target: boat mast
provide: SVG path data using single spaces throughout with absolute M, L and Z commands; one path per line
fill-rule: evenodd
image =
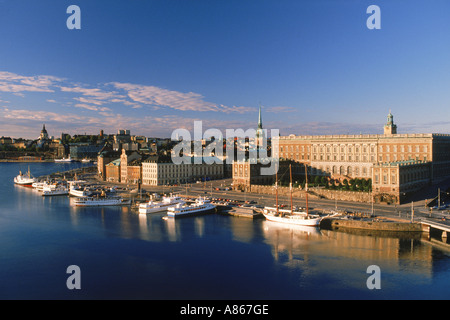
M 307 177 L 308 179 L 307 172 L 307 166 L 305 162 L 305 190 L 306 206 L 306 213 L 307 217 L 309 213 L 308 200 L 308 184 Z
M 290 200 L 291 204 L 290 202 L 291 206 L 291 216 L 293 213 L 293 208 L 292 193 L 292 174 L 291 163 L 289 167 L 290 169 Z
M 277 216 L 279 214 L 278 201 L 278 181 L 277 183 L 278 178 L 277 178 L 278 176 L 276 171 L 276 181 L 275 185 L 276 193 L 276 212 Z

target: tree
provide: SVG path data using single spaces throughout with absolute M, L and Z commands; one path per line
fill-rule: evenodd
M 314 183 L 316 186 L 320 184 L 320 180 L 321 180 L 320 176 L 316 175 L 318 176 L 315 176 L 314 181 Z

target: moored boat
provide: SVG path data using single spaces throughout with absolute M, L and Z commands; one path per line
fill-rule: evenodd
M 205 214 L 215 212 L 216 206 L 210 202 L 210 200 L 203 198 L 197 198 L 194 204 L 188 205 L 184 205 L 178 204 L 174 206 L 167 209 L 167 217 L 172 218 L 177 218 L 198 215 Z
M 115 197 L 102 196 L 98 197 L 78 197 L 73 200 L 73 205 L 78 206 L 115 206 L 128 205 L 131 203 L 130 200 L 127 200 L 120 197 Z
M 308 214 L 305 212 L 292 212 L 288 210 L 279 209 L 277 213 L 276 208 L 272 208 L 266 207 L 264 210 L 263 214 L 266 219 L 270 221 L 300 225 L 307 226 L 318 226 L 323 218 L 318 215 L 312 214 Z
M 53 188 L 44 188 L 42 191 L 42 196 L 51 196 L 64 195 L 68 195 L 69 193 L 69 189 L 65 186 L 60 185 Z
M 25 174 L 23 174 L 20 170 L 18 175 L 15 177 L 14 178 L 14 183 L 19 185 L 31 187 L 34 182 L 36 182 L 36 179 L 33 177 L 32 176 L 29 169 L 28 168 L 28 172 Z
M 33 183 L 32 182 L 32 187 L 37 190 L 40 191 L 42 191 L 44 187 L 45 182 L 41 181 L 37 181 Z
M 291 175 L 291 181 L 290 185 L 291 195 L 291 210 L 284 209 L 280 209 L 278 205 L 278 185 L 277 181 L 279 176 L 276 176 L 276 204 L 275 208 L 271 207 L 264 207 L 263 214 L 266 219 L 270 221 L 306 226 L 319 226 L 322 219 L 322 217 L 316 214 L 309 214 L 308 200 L 307 181 L 305 187 L 306 211 L 295 211 L 292 202 L 292 172 Z M 307 180 L 307 170 L 305 165 L 305 170 L 306 182 Z M 290 168 L 291 171 L 291 165 Z
M 153 213 L 162 212 L 166 212 L 169 208 L 178 204 L 182 204 L 181 205 L 185 204 L 185 201 L 180 198 L 182 197 L 176 196 L 168 196 L 170 197 L 165 197 L 161 200 L 163 201 L 156 202 L 150 201 L 145 203 L 141 203 L 139 206 L 139 213 L 142 214 Z
M 81 186 L 71 185 L 69 191 L 69 195 L 76 197 L 87 197 L 92 195 L 92 192 L 84 187 Z
M 73 161 L 69 155 L 69 158 L 56 159 L 53 161 L 58 162 L 73 162 Z

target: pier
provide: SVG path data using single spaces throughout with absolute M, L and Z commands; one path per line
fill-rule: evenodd
M 430 234 L 433 231 L 443 232 L 441 234 L 442 239 L 446 239 L 450 230 L 450 224 L 446 223 L 445 221 L 441 222 L 425 218 L 420 221 L 420 222 L 422 226 L 422 230 Z

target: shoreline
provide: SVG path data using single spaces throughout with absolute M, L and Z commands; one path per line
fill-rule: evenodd
M 11 163 L 24 163 L 28 162 L 33 163 L 50 162 L 54 162 L 54 159 L 49 159 L 37 160 L 23 159 L 25 160 L 11 159 L 0 159 L 0 162 Z
M 347 232 L 358 232 L 368 235 L 373 235 L 375 232 L 393 234 L 403 237 L 409 234 L 426 234 L 427 232 L 422 227 L 421 222 L 413 222 L 408 218 L 401 218 L 387 214 L 381 214 L 369 217 L 350 214 L 350 216 L 330 217 L 324 217 L 320 225 L 320 229 Z M 141 193 L 138 192 L 138 185 L 103 181 L 97 174 L 97 166 L 93 165 L 92 166 L 77 168 L 60 172 L 56 172 L 38 177 L 38 179 L 56 179 L 65 177 L 67 179 L 74 178 L 76 174 L 77 179 L 85 180 L 87 184 L 91 184 L 99 186 L 102 188 L 110 188 L 114 186 L 118 187 L 117 192 L 121 196 L 132 200 L 131 205 L 133 209 L 137 204 L 148 201 L 153 193 L 164 193 L 164 187 L 147 189 L 141 185 Z M 240 213 L 242 208 L 238 207 L 232 207 L 228 210 L 219 210 L 224 214 L 232 216 L 241 217 Z M 228 198 L 234 200 L 236 195 L 230 194 Z M 186 198 L 196 196 L 186 194 Z M 325 213 L 324 209 L 317 208 Z M 256 218 L 252 214 L 251 218 Z M 242 216 L 248 217 L 247 214 Z

